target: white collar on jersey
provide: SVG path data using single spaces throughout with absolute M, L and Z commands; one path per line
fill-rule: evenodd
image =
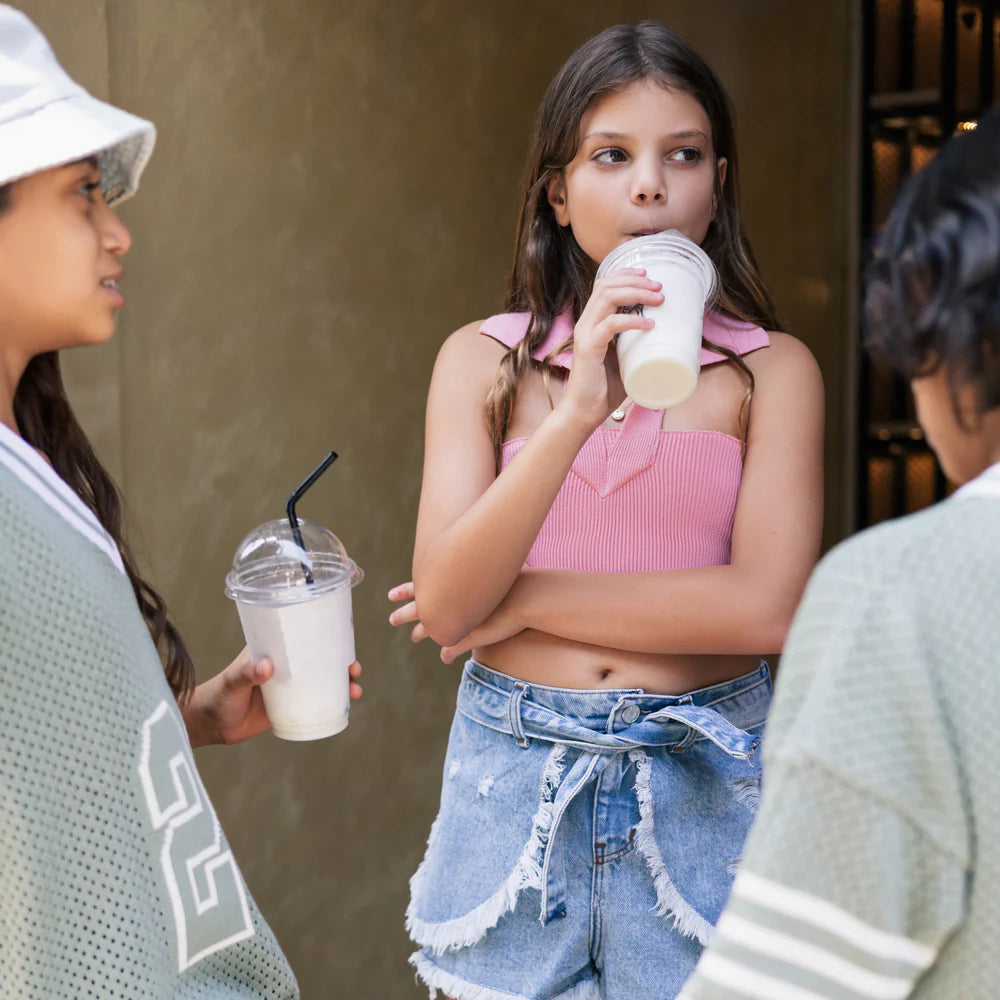
M 984 471 L 978 476 L 955 491 L 951 498 L 962 498 L 976 496 L 991 496 L 1000 497 L 1000 463 L 995 463 Z
M 117 545 L 88 507 L 31 445 L 0 421 L 0 462 L 26 486 L 35 492 L 38 497 L 105 554 L 119 571 L 125 572 Z

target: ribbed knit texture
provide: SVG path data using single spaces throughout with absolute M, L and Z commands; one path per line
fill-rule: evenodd
M 599 427 L 581 449 L 527 557 L 527 566 L 597 572 L 663 571 L 729 563 L 731 555 L 731 538 L 742 471 L 742 443 L 727 434 L 705 430 L 661 430 L 662 414 L 633 403 L 621 427 Z M 769 335 L 760 327 L 713 310 L 704 316 L 703 338 L 741 355 L 770 345 Z M 571 314 L 557 315 L 546 340 L 533 352 L 533 357 L 569 369 L 572 363 L 572 351 L 553 354 L 574 334 Z M 511 348 L 526 336 L 530 312 L 497 314 L 482 323 L 481 333 Z M 519 437 L 503 444 L 501 466 L 511 463 L 528 439 Z M 726 361 L 724 355 L 702 346 L 701 367 Z
M 195 769 L 183 724 L 127 579 L 105 551 L 75 527 L 12 470 L 24 471 L 25 447 L 5 429 L 0 438 L 0 996 L 7 1000 L 75 1000 L 101 997 L 110 1000 L 224 1000 L 297 997 L 296 983 L 274 938 L 246 890 Z
M 621 428 L 598 428 L 581 449 L 527 557 L 527 566 L 597 572 L 663 571 L 729 563 L 731 553 L 731 537 L 742 468 L 742 446 L 735 438 L 715 431 L 661 431 L 662 413 L 632 405 Z M 504 467 L 513 460 L 527 439 L 522 438 L 505 442 L 502 459 Z

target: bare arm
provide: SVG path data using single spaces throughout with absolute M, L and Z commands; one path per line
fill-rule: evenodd
M 425 630 L 442 646 L 457 642 L 487 618 L 510 590 L 581 446 L 609 412 L 605 358 L 611 338 L 623 329 L 649 324 L 647 320 L 617 313 L 617 307 L 638 301 L 653 303 L 663 299 L 652 283 L 635 270 L 623 270 L 599 283 L 576 327 L 573 370 L 560 400 L 509 465 L 498 475 L 482 408 L 504 349 L 479 333 L 479 324 L 472 324 L 454 333 L 442 348 L 435 367 L 428 399 L 424 470 L 413 567 L 415 592 Z
M 610 574 L 524 569 L 493 616 L 448 651 L 447 660 L 475 646 L 491 644 L 527 628 L 598 646 L 651 653 L 757 653 L 779 651 L 806 581 L 819 554 L 822 520 L 823 391 L 819 369 L 806 347 L 789 336 L 774 334 L 771 347 L 750 357 L 757 381 L 746 457 L 735 518 L 730 564 L 669 572 Z

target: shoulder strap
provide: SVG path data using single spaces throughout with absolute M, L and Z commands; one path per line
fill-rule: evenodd
M 529 312 L 497 314 L 483 322 L 480 332 L 511 348 L 520 343 L 525 337 L 531 317 Z M 574 325 L 570 314 L 566 312 L 556 317 L 547 338 L 533 353 L 533 358 L 537 361 L 542 361 L 572 338 Z M 571 368 L 572 350 L 557 353 L 551 363 L 567 369 Z
M 732 317 L 714 309 L 705 315 L 702 338 L 711 343 L 729 349 L 739 356 L 770 345 L 770 339 L 766 331 L 758 325 Z M 702 366 L 727 360 L 726 355 L 703 346 L 701 360 Z

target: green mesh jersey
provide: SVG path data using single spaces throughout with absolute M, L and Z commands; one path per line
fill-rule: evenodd
M 709 947 L 681 1000 L 990 1000 L 1000 997 L 1000 769 L 997 765 L 997 735 L 1000 730 L 1000 465 L 957 495 L 927 511 L 864 532 L 827 555 L 810 582 L 786 644 L 765 744 L 763 802 L 729 901 Z
M 196 770 L 184 727 L 114 546 L 87 509 L 24 442 L 0 424 L 0 999 L 76 1000 L 83 998 L 219 1000 L 298 997 L 294 976 L 244 884 Z

